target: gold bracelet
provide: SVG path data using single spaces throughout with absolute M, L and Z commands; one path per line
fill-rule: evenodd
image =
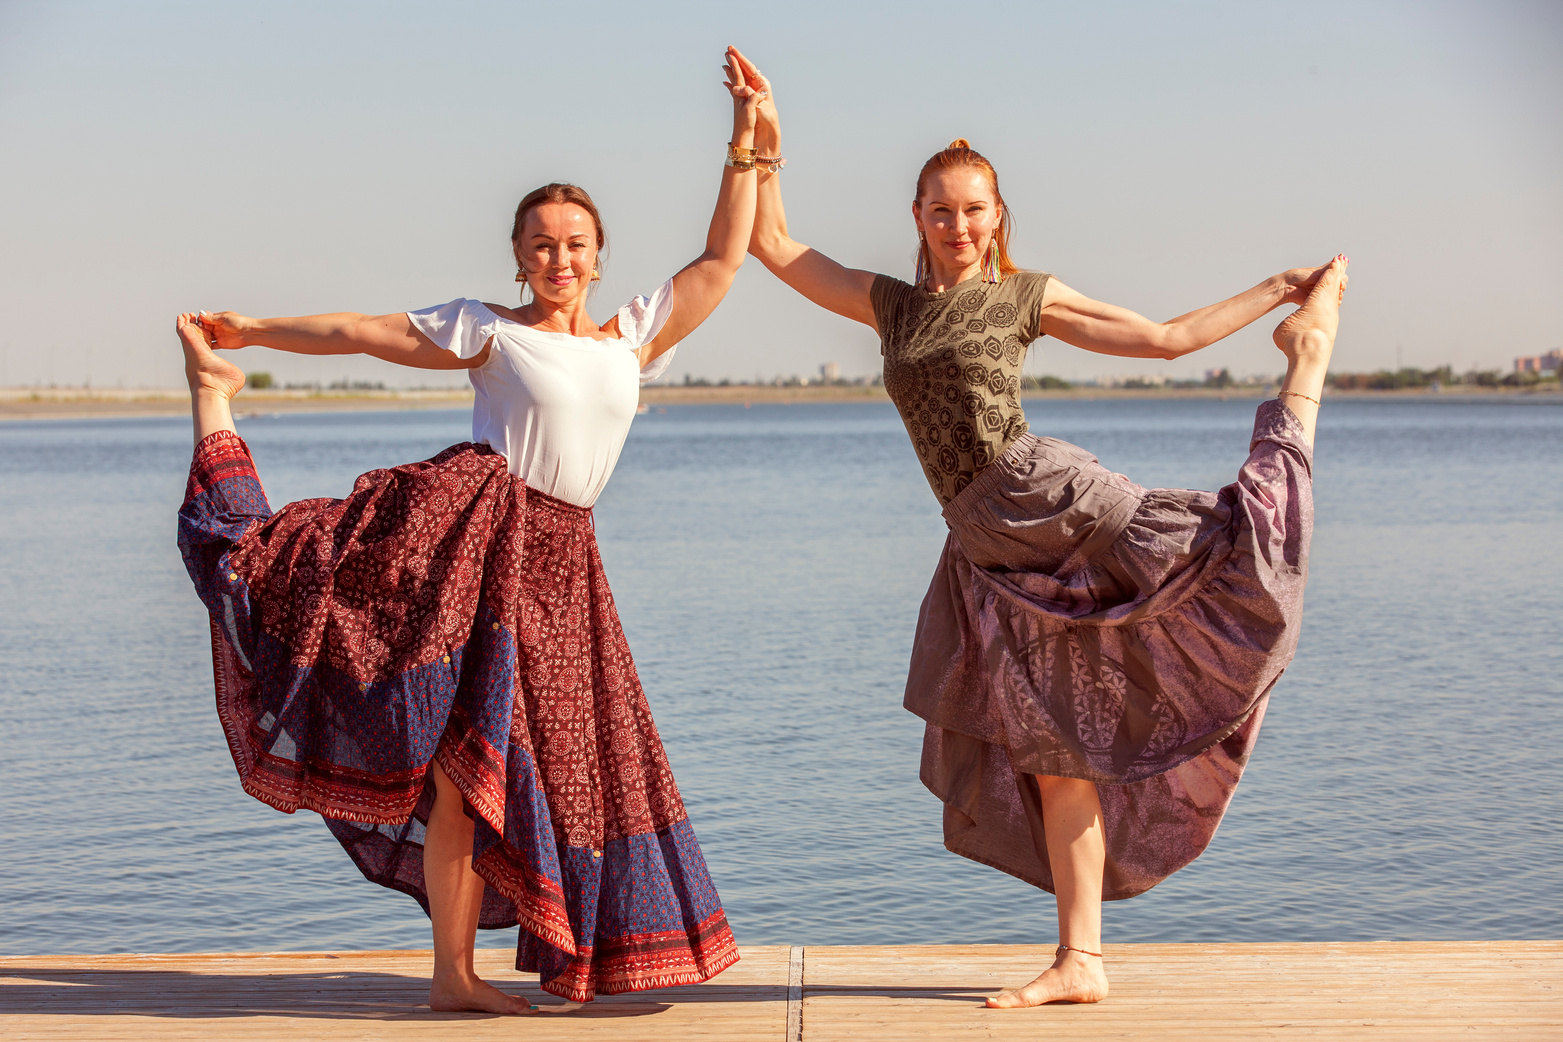
M 1319 400 L 1301 393 L 1289 390 L 1282 390 L 1278 392 L 1278 397 L 1286 395 L 1291 395 L 1312 402 L 1317 406 L 1322 406 Z
M 738 146 L 729 142 L 725 165 L 740 170 L 754 170 L 756 159 L 758 154 L 757 149 Z

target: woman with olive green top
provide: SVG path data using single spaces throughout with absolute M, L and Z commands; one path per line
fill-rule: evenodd
M 930 158 L 917 179 L 911 213 L 920 242 L 914 282 L 845 267 L 788 237 L 781 199 L 779 120 L 770 93 L 760 107 L 755 146 L 764 158 L 751 254 L 812 302 L 876 329 L 881 339 L 885 387 L 902 417 L 951 532 L 919 616 L 904 704 L 927 722 L 920 778 L 944 802 L 946 846 L 1055 893 L 1061 934 L 1054 962 L 1030 984 L 988 1000 L 996 1008 L 1101 1000 L 1109 991 L 1101 954 L 1101 900 L 1136 896 L 1195 858 L 1209 842 L 1252 750 L 1271 690 L 1296 648 L 1312 523 L 1311 444 L 1345 278 L 1345 258 L 1271 277 L 1243 294 L 1163 323 L 1085 297 L 1044 273 L 1020 271 L 1009 258 L 1009 218 L 992 165 L 962 139 Z M 1275 331 L 1289 368 L 1279 397 L 1259 406 L 1249 457 L 1234 483 L 1216 493 L 1141 488 L 1074 445 L 1030 433 L 1017 395 L 1026 348 L 1044 334 L 1097 353 L 1171 359 L 1214 343 L 1283 303 L 1304 304 Z M 751 89 L 770 92 L 769 81 L 740 53 L 731 52 Z

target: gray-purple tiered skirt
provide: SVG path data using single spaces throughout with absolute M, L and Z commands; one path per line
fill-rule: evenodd
M 1035 774 L 1081 778 L 1097 782 L 1106 833 L 1105 899 L 1141 894 L 1200 855 L 1213 837 L 1255 744 L 1271 690 L 1296 650 L 1312 526 L 1311 451 L 1297 418 L 1279 401 L 1269 399 L 1258 408 L 1251 449 L 1236 482 L 1216 492 L 1143 488 L 1105 469 L 1086 451 L 1056 439 L 1022 436 L 943 511 L 951 531 L 920 614 L 904 705 L 927 722 L 921 779 L 945 804 L 944 831 L 948 849 L 1053 891 Z

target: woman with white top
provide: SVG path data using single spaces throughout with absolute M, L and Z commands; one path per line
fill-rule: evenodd
M 748 247 L 755 208 L 753 132 L 758 95 L 730 68 L 735 124 L 705 251 L 648 297 L 637 297 L 599 327 L 585 308 L 607 237 L 592 199 L 575 185 L 549 184 L 522 199 L 510 234 L 518 272 L 532 300 L 517 309 L 469 300 L 393 315 L 338 314 L 258 320 L 230 312 L 183 314 L 178 321 L 192 395 L 196 448 L 179 527 L 180 550 L 211 617 L 219 715 L 246 792 L 281 810 L 316 810 L 369 879 L 414 896 L 432 917 L 434 960 L 431 1008 L 523 1014 L 533 1007 L 477 978 L 473 960 L 476 929 L 520 925 L 516 967 L 541 974 L 542 988 L 571 1000 L 706 980 L 738 959 L 735 944 L 677 790 L 619 623 L 594 540 L 591 507 L 612 471 L 637 406 L 638 385 L 665 370 L 673 347 L 708 316 L 727 291 Z M 362 353 L 422 369 L 466 369 L 476 390 L 472 443 L 453 446 L 430 460 L 364 474 L 346 499 L 300 501 L 273 513 L 228 408 L 245 375 L 212 351 L 253 345 L 306 354 Z

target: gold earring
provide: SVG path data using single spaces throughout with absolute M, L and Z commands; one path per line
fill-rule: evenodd
M 518 266 L 514 281 L 518 283 L 522 283 L 526 281 L 526 275 L 524 269 Z
M 600 281 L 600 273 L 595 263 L 590 277 L 590 281 Z

